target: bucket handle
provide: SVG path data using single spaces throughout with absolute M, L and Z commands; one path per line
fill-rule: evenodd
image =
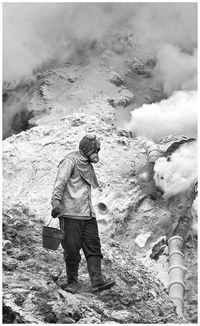
M 59 217 L 60 225 L 61 230 L 64 230 L 64 218 L 63 217 Z
M 47 227 L 48 227 L 53 218 L 54 217 L 51 217 L 49 223 L 48 221 Z
M 64 218 L 63 217 L 59 217 L 60 225 L 61 230 L 64 230 Z M 47 228 L 49 226 L 53 218 L 54 217 L 51 217 L 49 223 L 48 221 Z

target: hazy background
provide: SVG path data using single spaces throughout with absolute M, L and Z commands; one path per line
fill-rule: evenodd
M 3 76 L 4 80 L 16 80 L 25 75 L 30 75 L 35 68 L 42 65 L 48 60 L 55 60 L 60 63 L 69 55 L 78 49 L 80 50 L 86 42 L 108 38 L 110 34 L 126 30 L 133 33 L 135 38 L 140 45 L 143 52 L 149 53 L 153 52 L 157 54 L 160 62 L 157 69 L 161 69 L 163 77 L 166 79 L 165 83 L 166 91 L 171 92 L 173 87 L 170 83 L 179 83 L 172 80 L 172 71 L 176 66 L 176 72 L 177 78 L 184 65 L 184 75 L 188 73 L 188 69 L 192 69 L 193 74 L 196 69 L 197 27 L 197 4 L 193 3 L 3 3 Z M 186 60 L 190 61 L 185 65 Z
M 125 62 L 127 58 L 132 60 L 135 56 L 143 60 L 156 57 L 157 61 L 154 71 L 154 75 L 162 86 L 165 100 L 137 108 L 133 111 L 129 122 L 126 127 L 132 130 L 134 134 L 148 137 L 156 141 L 169 134 L 183 134 L 190 136 L 197 136 L 197 3 L 3 3 L 3 80 L 8 85 L 21 85 L 24 80 L 32 78 L 35 72 L 47 69 L 49 62 L 55 66 L 61 66 L 71 58 L 88 65 L 97 63 L 99 57 L 107 52 L 111 51 L 110 63 L 117 73 L 124 74 L 127 69 Z M 14 114 L 26 108 L 27 91 L 21 94 L 18 90 L 10 95 L 9 100 L 4 107 L 4 122 L 5 130 L 9 130 Z M 131 41 L 131 47 L 124 52 L 116 48 L 114 35 L 118 33 L 124 33 L 125 40 L 128 36 Z

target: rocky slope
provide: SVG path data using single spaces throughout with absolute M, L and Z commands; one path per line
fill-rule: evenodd
M 131 91 L 127 89 L 128 83 L 124 83 L 123 78 L 115 73 L 112 69 L 100 64 L 96 66 L 86 66 L 68 65 L 47 71 L 37 76 L 26 107 L 27 111 L 33 114 L 28 123 L 32 128 L 6 138 L 3 143 L 3 226 L 4 236 L 3 247 L 4 322 L 13 323 L 178 323 L 197 322 L 197 294 L 196 241 L 189 242 L 186 248 L 186 268 L 192 264 L 192 268 L 186 270 L 186 306 L 184 319 L 178 318 L 174 306 L 167 293 L 167 252 L 155 263 L 149 257 L 153 244 L 160 238 L 170 234 L 177 221 L 172 221 L 167 202 L 161 199 L 153 200 L 146 196 L 135 182 L 135 175 L 146 162 L 145 152 L 137 146 L 137 140 L 134 135 L 123 130 L 122 116 L 129 115 L 130 107 L 146 101 L 151 101 L 154 96 L 151 91 L 153 80 L 152 74 L 134 75 L 143 92 L 139 96 L 133 84 Z M 62 285 L 65 281 L 65 273 L 61 247 L 55 252 L 42 249 L 42 226 L 49 221 L 51 208 L 50 204 L 51 194 L 59 161 L 70 152 L 77 149 L 78 143 L 82 136 L 89 132 L 97 134 L 101 141 L 100 161 L 95 167 L 102 191 L 93 191 L 93 197 L 100 229 L 104 258 L 103 269 L 106 274 L 112 273 L 116 280 L 116 286 L 112 289 L 93 296 L 89 291 L 89 281 L 84 256 L 81 263 L 80 274 L 80 288 L 78 294 L 72 295 L 62 290 Z M 102 197 L 116 191 L 120 196 L 108 203 L 108 212 L 104 216 L 97 210 L 97 204 Z M 147 247 L 137 245 L 136 237 L 140 235 L 151 235 Z M 163 143 L 163 149 L 167 148 L 175 138 L 171 138 L 171 142 Z M 57 226 L 55 219 L 51 225 Z

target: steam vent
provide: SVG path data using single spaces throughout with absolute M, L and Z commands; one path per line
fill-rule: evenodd
M 83 3 L 7 3 L 3 2 L 3 203 L 3 249 L 2 323 L 9 324 L 27 323 L 36 324 L 169 324 L 198 324 L 197 273 L 197 204 L 198 200 L 197 153 L 197 3 L 138 3 L 91 2 Z M 92 291 L 90 279 L 100 270 L 96 263 L 93 270 L 87 260 L 96 255 L 96 249 L 91 253 L 83 244 L 88 235 L 81 239 L 81 260 L 79 264 L 77 290 L 74 294 L 66 290 L 67 282 L 65 263 L 69 265 L 69 240 L 66 236 L 69 221 L 73 220 L 74 225 L 89 225 L 93 207 L 96 214 L 103 259 L 99 259 L 103 275 L 115 281 L 115 285 L 108 289 Z M 51 201 L 59 164 L 62 159 L 65 169 L 59 180 L 63 179 L 57 206 L 64 217 L 66 249 L 64 257 L 61 243 L 56 250 L 46 249 L 51 245 L 47 240 L 49 228 L 60 229 L 59 218 L 51 218 Z M 92 164 L 100 187 L 89 189 L 95 180 L 88 163 L 92 156 L 82 153 L 82 163 L 73 159 L 73 169 L 69 171 L 69 154 L 79 150 L 79 142 L 85 135 L 94 136 L 100 141 L 100 148 L 92 155 L 99 155 L 99 162 Z M 81 221 L 74 218 L 72 198 L 83 196 L 82 187 L 83 182 L 87 190 L 87 198 L 76 201 L 76 207 L 83 213 Z M 64 191 L 71 187 L 68 182 L 75 182 L 65 207 L 73 211 L 70 216 L 63 212 Z M 89 220 L 85 221 L 84 207 L 91 201 Z M 77 175 L 77 184 L 72 177 L 75 168 Z M 94 232 L 90 237 L 97 237 Z

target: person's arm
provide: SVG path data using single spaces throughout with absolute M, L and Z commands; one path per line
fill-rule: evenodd
M 51 204 L 53 208 L 60 206 L 60 202 L 62 198 L 64 189 L 65 189 L 66 184 L 70 177 L 74 167 L 74 165 L 72 161 L 69 159 L 67 158 L 60 162 L 57 173 L 57 176 L 54 185 L 51 201 Z

